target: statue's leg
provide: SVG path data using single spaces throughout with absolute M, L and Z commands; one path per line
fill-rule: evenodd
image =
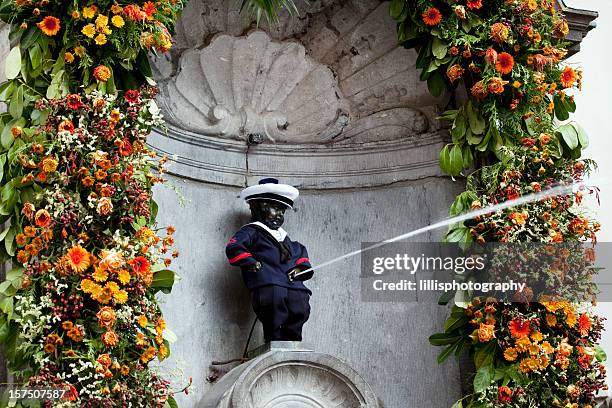
M 254 289 L 252 298 L 254 311 L 258 318 L 262 322 L 264 333 L 264 338 L 266 342 L 284 340 L 282 331 L 282 327 L 288 317 L 289 313 L 287 306 L 287 289 L 283 287 L 273 285 L 269 285 Z
M 310 314 L 310 306 L 309 302 L 310 296 L 307 291 L 288 289 L 287 301 L 288 313 L 287 319 L 282 329 L 282 334 L 285 339 L 289 341 L 302 341 L 302 330 L 303 326 L 308 319 Z

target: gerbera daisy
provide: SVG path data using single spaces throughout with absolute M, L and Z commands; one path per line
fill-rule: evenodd
M 579 329 L 580 333 L 583 337 L 587 336 L 591 328 L 591 321 L 588 315 L 584 313 L 580 316 L 579 321 Z
M 153 16 L 157 11 L 155 4 L 153 2 L 147 1 L 143 6 L 143 11 L 146 13 L 147 17 L 152 18 Z
M 496 64 L 495 65 L 497 71 L 503 74 L 508 74 L 512 72 L 514 64 L 514 58 L 509 53 L 503 52 L 498 55 Z
M 49 36 L 54 36 L 60 31 L 61 27 L 60 21 L 58 18 L 51 16 L 46 16 L 41 22 L 37 23 L 37 25 L 45 35 Z
M 440 11 L 436 8 L 435 7 L 431 7 L 424 11 L 422 15 L 423 22 L 427 25 L 431 26 L 435 26 L 439 24 L 442 20 L 442 15 Z
M 138 103 L 140 100 L 140 92 L 137 90 L 129 90 L 127 91 L 126 91 L 124 96 L 126 101 L 130 103 Z
M 67 255 L 70 262 L 70 265 L 74 271 L 80 273 L 87 269 L 90 265 L 90 256 L 88 251 L 83 248 L 79 245 L 69 248 Z
M 530 320 L 524 320 L 522 321 L 515 319 L 509 323 L 509 327 L 511 334 L 514 338 L 523 338 L 529 336 L 531 330 L 530 325 Z
M 50 225 L 51 219 L 50 215 L 47 210 L 41 209 L 36 212 L 35 218 L 35 222 L 37 226 L 42 227 L 46 227 Z
M 569 88 L 573 86 L 576 81 L 577 81 L 578 77 L 577 73 L 570 67 L 566 67 L 560 76 L 560 81 L 564 88 Z
M 136 274 L 140 275 L 144 275 L 148 273 L 150 270 L 150 264 L 148 260 L 143 256 L 139 256 L 127 262 L 132 268 Z

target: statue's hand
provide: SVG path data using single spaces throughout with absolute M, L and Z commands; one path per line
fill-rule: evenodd
M 246 268 L 246 271 L 250 273 L 256 273 L 260 271 L 262 266 L 262 265 L 258 260 L 255 264 Z

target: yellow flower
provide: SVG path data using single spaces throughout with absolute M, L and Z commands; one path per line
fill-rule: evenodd
M 113 296 L 115 301 L 120 304 L 123 304 L 127 302 L 128 298 L 128 293 L 124 290 L 118 290 Z
M 92 24 L 86 24 L 81 31 L 84 35 L 90 38 L 92 38 L 94 37 L 96 33 L 95 26 Z
M 109 20 L 107 16 L 101 14 L 96 18 L 95 23 L 96 27 L 99 29 L 108 25 Z
M 95 38 L 95 40 L 96 44 L 101 46 L 107 43 L 107 38 L 105 34 L 101 33 Z
M 70 52 L 66 52 L 65 55 L 65 61 L 69 63 L 70 63 L 74 62 L 75 58 L 73 54 Z
M 147 326 L 148 322 L 148 321 L 147 317 L 143 314 L 144 315 L 140 315 L 137 319 L 137 322 L 140 326 L 144 328 Z
M 130 274 L 128 270 L 123 269 L 118 272 L 118 280 L 124 285 L 128 284 L 130 281 Z
M 122 7 L 115 3 L 115 4 L 112 5 L 111 10 L 113 14 L 119 14 L 123 11 Z
M 106 289 L 108 288 L 110 291 L 112 295 L 116 294 L 120 289 L 117 283 L 111 281 L 106 283 L 105 288 Z
M 543 336 L 541 332 L 537 331 L 536 331 L 531 334 L 532 341 L 533 339 L 535 342 L 539 342 L 543 340 Z
M 551 314 L 547 314 L 546 319 L 547 324 L 551 327 L 555 327 L 557 324 L 557 318 L 555 315 Z
M 93 5 L 88 7 L 83 8 L 82 13 L 83 17 L 90 19 L 94 17 L 97 10 L 97 7 Z
M 518 353 L 516 349 L 514 348 L 509 348 L 504 351 L 504 358 L 508 361 L 515 361 L 518 355 Z
M 76 9 L 72 11 L 71 15 L 73 19 L 78 19 L 80 16 L 80 12 Z
M 98 282 L 105 282 L 108 278 L 108 272 L 102 268 L 96 266 L 95 271 L 92 275 L 93 279 Z
M 120 28 L 124 26 L 125 24 L 125 22 L 123 18 L 119 15 L 115 15 L 111 20 L 112 23 L 115 27 Z

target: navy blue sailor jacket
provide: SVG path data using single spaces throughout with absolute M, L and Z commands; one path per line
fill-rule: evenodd
M 298 242 L 290 240 L 287 235 L 282 242 L 277 241 L 271 234 L 263 228 L 255 224 L 246 224 L 228 242 L 226 248 L 226 255 L 231 265 L 240 267 L 242 271 L 242 276 L 245 284 L 249 290 L 268 285 L 274 285 L 311 292 L 300 280 L 289 281 L 288 272 L 296 268 L 303 270 L 311 268 L 310 262 L 306 248 Z M 254 266 L 258 260 L 261 264 L 261 269 L 257 272 L 248 268 Z M 310 280 L 312 272 L 305 277 Z

